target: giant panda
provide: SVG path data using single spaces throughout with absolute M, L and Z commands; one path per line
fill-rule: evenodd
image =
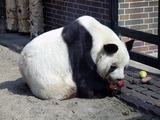
M 50 99 L 52 98 L 60 100 L 68 99 L 73 97 L 88 98 L 102 98 L 106 96 L 111 93 L 109 87 L 109 82 L 116 82 L 124 78 L 124 69 L 128 66 L 130 58 L 128 52 L 132 47 L 133 42 L 131 41 L 125 43 L 121 41 L 118 37 L 111 29 L 104 25 L 103 25 L 94 18 L 90 16 L 82 16 L 77 19 L 69 25 L 53 30 L 47 32 L 42 34 L 35 38 L 25 46 L 20 55 L 19 62 L 19 68 L 22 75 L 24 79 L 29 86 L 33 94 L 37 97 L 41 99 Z

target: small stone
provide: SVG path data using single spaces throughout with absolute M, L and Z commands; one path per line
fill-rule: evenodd
M 75 104 L 78 104 L 78 102 L 75 102 Z
M 54 101 L 51 103 L 54 105 L 59 105 L 59 103 Z
M 131 113 L 129 111 L 125 111 L 121 113 L 125 116 L 127 116 Z
M 72 110 L 71 109 L 72 113 L 76 113 L 74 112 L 76 111 Z

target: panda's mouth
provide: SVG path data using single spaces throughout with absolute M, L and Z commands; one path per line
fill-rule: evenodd
M 110 83 L 108 84 L 117 84 L 117 86 L 122 87 L 124 86 L 124 80 L 122 79 L 114 79 L 109 76 L 106 77 L 108 82 Z
M 119 81 L 121 79 L 114 79 L 108 74 L 105 75 L 106 80 L 110 83 L 115 83 Z
M 116 83 L 111 83 L 109 84 L 109 88 L 113 91 L 118 92 L 116 91 L 121 91 L 121 87 L 125 86 L 124 85 L 124 80 L 121 80 Z

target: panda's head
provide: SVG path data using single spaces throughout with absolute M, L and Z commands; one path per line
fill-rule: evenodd
M 129 55 L 128 51 L 132 49 L 133 41 L 125 42 L 127 43 L 122 42 L 119 38 L 111 29 L 104 25 L 103 25 L 95 19 L 91 17 L 87 16 L 82 16 L 84 17 L 80 17 L 79 20 L 80 24 L 84 26 L 87 31 L 91 34 L 92 38 L 92 42 L 91 56 L 93 60 L 97 67 L 97 71 L 100 76 L 104 79 L 108 79 L 111 82 L 116 82 L 124 78 L 124 71 L 127 66 L 128 66 L 130 58 Z
M 97 71 L 102 78 L 105 79 L 109 80 L 111 82 L 116 82 L 123 79 L 124 77 L 124 71 L 127 67 L 129 63 L 130 58 L 128 52 L 132 47 L 133 43 L 133 41 L 132 40 L 125 43 L 121 42 L 116 43 L 116 42 L 105 44 L 103 46 L 99 53 L 98 53 L 96 61 L 97 67 Z

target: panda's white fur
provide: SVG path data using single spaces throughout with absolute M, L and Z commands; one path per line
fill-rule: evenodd
M 66 96 L 76 92 L 76 87 L 74 82 L 73 81 L 72 76 L 72 72 L 70 64 L 66 45 L 63 41 L 61 35 L 63 27 L 59 29 L 53 30 L 45 33 L 36 38 L 32 41 L 26 45 L 21 54 L 21 56 L 19 60 L 19 67 L 22 74 L 34 95 L 40 98 L 45 99 L 55 98 L 60 99 L 64 99 L 71 96 Z
M 68 45 L 64 42 L 64 38 L 62 34 L 65 27 L 61 27 L 61 28 L 50 31 L 42 34 L 34 39 L 26 45 L 21 53 L 19 60 L 19 67 L 20 71 L 26 82 L 29 86 L 33 94 L 39 98 L 44 99 L 49 99 L 54 98 L 62 100 L 63 99 L 67 99 L 77 94 L 77 87 L 75 82 L 73 78 L 73 70 L 71 66 L 68 49 Z M 92 48 L 90 52 L 91 57 L 93 61 L 96 65 L 98 74 L 104 79 L 110 77 L 112 81 L 116 81 L 118 79 L 124 79 L 124 68 L 129 62 L 129 57 L 128 52 L 124 43 L 120 41 L 116 34 L 109 28 L 101 24 L 93 18 L 89 16 L 82 16 L 75 21 L 83 26 L 92 36 Z M 111 43 L 116 44 L 119 48 L 117 52 L 111 55 L 104 54 L 103 49 L 102 49 L 104 45 Z M 108 74 L 109 67 L 113 65 L 117 66 L 117 69 L 112 72 Z

